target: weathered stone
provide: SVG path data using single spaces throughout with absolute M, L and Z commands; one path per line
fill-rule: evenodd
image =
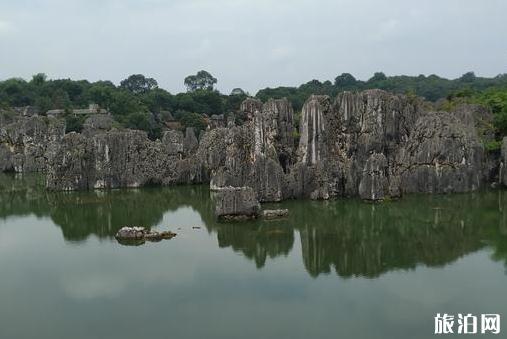
M 169 155 L 181 157 L 184 152 L 184 148 L 183 133 L 179 131 L 174 130 L 171 130 L 164 132 L 161 142 L 165 146 L 165 150 Z
M 123 227 L 116 233 L 115 237 L 118 239 L 129 239 L 133 240 L 138 239 L 142 239 L 144 238 L 148 231 L 143 227 L 129 227 L 125 226 L 127 227 Z
M 404 192 L 459 192 L 478 189 L 483 181 L 483 150 L 476 133 L 476 118 L 472 118 L 472 109 L 462 110 L 457 114 L 427 113 L 427 107 L 420 100 L 392 94 L 378 90 L 370 90 L 359 93 L 341 92 L 331 106 L 326 96 L 312 96 L 303 107 L 301 122 L 301 136 L 298 152 L 298 159 L 301 165 L 292 170 L 294 193 L 313 198 L 325 199 L 337 196 L 360 196 L 364 199 L 375 200 L 398 196 Z M 300 173 L 306 173 L 304 188 L 298 182 L 304 177 Z M 467 123 L 463 123 L 457 116 L 463 116 Z M 437 166 L 439 171 L 430 173 Z M 411 155 L 406 154 L 409 146 Z M 309 167 L 303 171 L 301 166 Z
M 185 137 L 183 143 L 183 150 L 186 156 L 188 156 L 196 152 L 199 145 L 198 139 L 197 138 L 195 134 L 194 128 L 191 127 L 187 127 L 185 133 Z
M 161 238 L 164 239 L 170 239 L 174 238 L 177 234 L 173 232 L 169 231 L 163 231 L 159 233 Z
M 226 127 L 227 123 L 226 119 L 223 113 L 219 115 L 211 115 L 211 117 L 209 119 L 209 128 L 212 129 L 218 128 L 222 128 Z
M 474 129 L 464 124 L 455 116 L 446 112 L 435 112 L 420 118 L 405 145 L 400 149 L 397 160 L 401 181 L 400 185 L 403 192 L 447 193 L 472 191 L 482 187 L 484 181 L 482 168 L 484 156 L 484 149 Z
M 262 213 L 262 217 L 266 219 L 275 219 L 287 217 L 289 214 L 289 210 L 287 209 L 278 209 L 274 210 L 263 210 Z
M 368 159 L 363 170 L 362 177 L 359 186 L 359 194 L 362 199 L 374 201 L 385 199 L 389 194 L 388 169 L 388 164 L 384 154 L 378 153 L 373 153 Z
M 504 170 L 498 179 L 499 157 L 486 159 L 482 143 L 492 135 L 485 127 L 491 124 L 491 113 L 479 106 L 461 105 L 452 113 L 430 112 L 428 104 L 417 98 L 391 94 L 380 90 L 369 90 L 361 92 L 342 92 L 332 101 L 328 96 L 311 96 L 303 106 L 300 124 L 300 137 L 297 149 L 294 144 L 293 110 L 287 99 L 271 100 L 263 104 L 258 100 L 250 98 L 242 103 L 238 121 L 244 120 L 243 125 L 209 129 L 197 139 L 192 129 L 187 129 L 185 136 L 179 131 L 167 131 L 160 141 L 150 141 L 142 131 L 113 130 L 85 137 L 70 133 L 55 147 L 50 147 L 46 152 L 50 164 L 48 171 L 48 189 L 79 189 L 125 187 L 137 187 L 149 184 L 210 183 L 211 190 L 250 187 L 260 202 L 280 201 L 289 198 L 328 199 L 338 197 L 358 196 L 367 200 L 381 200 L 412 192 L 463 192 L 477 189 L 494 176 L 496 182 L 504 176 Z M 7 142 L 0 145 L 0 155 L 6 165 L 19 163 L 19 153 L 11 152 Z
M 121 243 L 127 245 L 138 245 L 144 243 L 144 241 L 156 242 L 160 241 L 164 239 L 172 239 L 177 234 L 170 231 L 166 231 L 160 232 L 148 230 L 143 227 L 132 227 L 124 226 L 116 233 L 115 238 Z
M 87 136 L 92 136 L 95 134 L 105 132 L 111 130 L 114 124 L 114 120 L 110 115 L 100 114 L 93 114 L 87 118 L 83 124 L 83 128 L 82 133 Z
M 31 117 L 19 117 L 9 124 L 0 126 L 0 170 L 5 171 L 28 172 L 41 172 L 45 170 L 46 164 L 47 151 L 49 150 L 63 138 L 65 131 L 65 124 L 63 120 L 38 116 Z
M 261 111 L 263 106 L 262 101 L 252 98 L 248 98 L 242 102 L 240 106 L 240 112 L 242 112 L 247 120 L 252 120 L 255 114 Z
M 256 197 L 256 195 L 253 189 L 249 187 L 231 187 L 229 188 L 223 188 L 216 193 L 216 198 L 215 214 L 218 219 L 227 220 L 236 220 L 257 218 L 260 210 L 260 205 Z
M 293 113 L 291 105 L 286 99 L 276 100 L 269 100 L 264 106 L 259 100 L 247 99 L 241 106 L 247 119 L 244 125 L 230 128 L 227 131 L 225 139 L 225 161 L 224 166 L 214 171 L 210 185 L 212 189 L 219 189 L 223 187 L 239 187 L 248 186 L 253 188 L 261 202 L 272 201 L 280 201 L 284 199 L 284 186 L 286 180 L 284 170 L 288 170 L 293 160 Z
M 66 135 L 62 141 L 60 147 L 49 160 L 46 185 L 48 189 L 59 190 L 89 189 L 96 188 L 140 187 L 152 183 L 162 183 L 163 178 L 174 173 L 178 156 L 171 155 L 160 141 L 150 141 L 144 132 L 132 130 L 119 131 L 113 130 L 106 133 L 98 134 L 90 138 L 73 133 Z

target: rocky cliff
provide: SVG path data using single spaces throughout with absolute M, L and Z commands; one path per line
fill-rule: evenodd
M 45 170 L 46 164 L 47 153 L 58 146 L 65 133 L 65 125 L 63 121 L 57 119 L 38 116 L 32 117 L 19 117 L 8 124 L 0 125 L 0 171 L 31 172 L 41 172 Z
M 366 200 L 382 200 L 413 192 L 440 193 L 474 191 L 496 178 L 507 184 L 505 140 L 502 169 L 499 160 L 485 153 L 483 144 L 494 136 L 484 127 L 490 125 L 491 113 L 480 106 L 462 105 L 453 112 L 438 112 L 419 98 L 396 95 L 380 90 L 369 90 L 361 92 L 343 92 L 333 99 L 327 96 L 311 96 L 303 106 L 297 131 L 291 103 L 285 99 L 262 101 L 250 98 L 244 101 L 238 114 L 245 122 L 237 127 L 231 119 L 227 127 L 213 128 L 197 136 L 194 130 L 165 132 L 161 140 L 151 141 L 142 131 L 116 130 L 108 117 L 86 121 L 82 134 L 71 133 L 64 136 L 64 126 L 54 120 L 38 117 L 17 121 L 1 128 L 0 145 L 1 169 L 22 171 L 43 170 L 47 163 L 47 188 L 57 190 L 128 187 L 137 187 L 151 184 L 210 183 L 212 190 L 251 187 L 260 202 L 279 201 L 291 198 L 328 199 L 338 197 L 358 196 Z
M 248 99 L 242 104 L 243 114 L 246 119 L 244 125 L 229 128 L 226 133 L 225 144 L 225 163 L 212 174 L 211 189 L 218 190 L 228 187 L 243 187 L 247 186 L 253 188 L 260 202 L 275 201 L 280 201 L 286 198 L 286 176 L 284 171 L 287 171 L 294 161 L 293 112 L 291 105 L 286 99 L 276 100 L 270 100 L 264 104 L 258 100 Z

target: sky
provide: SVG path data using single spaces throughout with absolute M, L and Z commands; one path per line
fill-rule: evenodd
M 108 80 L 118 83 L 129 75 L 140 73 L 156 79 L 161 87 L 175 93 L 186 90 L 183 83 L 185 77 L 202 69 L 207 70 L 218 79 L 217 89 L 225 93 L 238 86 L 252 93 L 265 87 L 296 86 L 311 80 L 332 80 L 339 74 L 347 72 L 364 81 L 378 71 L 391 75 L 437 74 L 449 78 L 456 78 L 471 70 L 479 76 L 492 76 L 507 72 L 507 1 L 501 0 L 200 0 L 0 0 L 0 79 L 15 77 L 30 79 L 33 74 L 42 72 L 53 78 L 87 79 L 91 81 Z

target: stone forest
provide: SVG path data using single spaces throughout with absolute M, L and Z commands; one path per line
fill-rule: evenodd
M 236 125 L 233 118 L 208 128 L 197 135 L 193 128 L 165 131 L 160 139 L 150 140 L 144 131 L 114 128 L 112 117 L 106 114 L 91 114 L 85 122 L 81 133 L 65 133 L 65 122 L 57 117 L 47 116 L 15 117 L 12 122 L 2 125 L 0 131 L 0 169 L 4 171 L 45 173 L 47 189 L 61 191 L 142 187 L 152 185 L 209 184 L 212 191 L 220 192 L 223 202 L 216 214 L 258 214 L 257 202 L 277 202 L 288 199 L 332 199 L 342 197 L 359 197 L 364 200 L 377 201 L 399 198 L 408 193 L 454 193 L 475 191 L 488 186 L 507 185 L 507 138 L 503 138 L 501 152 L 486 152 L 484 144 L 494 137 L 487 127 L 492 124 L 493 114 L 484 106 L 473 104 L 459 104 L 450 112 L 437 111 L 433 104 L 417 97 L 394 94 L 381 90 L 367 90 L 360 92 L 341 92 L 335 98 L 313 94 L 304 104 L 297 125 L 291 103 L 286 99 L 269 99 L 265 103 L 250 97 L 241 103 L 239 113 L 246 117 L 241 125 Z

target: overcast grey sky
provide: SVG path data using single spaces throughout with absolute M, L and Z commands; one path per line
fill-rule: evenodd
M 63 78 L 120 81 L 130 74 L 141 73 L 157 79 L 160 86 L 172 92 L 184 91 L 183 78 L 204 68 L 218 78 L 218 88 L 225 93 L 238 86 L 253 93 L 266 86 L 297 85 L 313 79 L 332 80 L 338 74 L 348 71 L 360 79 L 367 79 L 376 71 L 384 71 L 387 75 L 408 74 L 436 74 L 453 78 L 471 70 L 482 76 L 491 76 L 507 72 L 507 0 L 313 0 L 74 0 L 0 0 L 0 79 L 15 77 L 31 78 L 32 73 L 45 72 L 51 78 Z

